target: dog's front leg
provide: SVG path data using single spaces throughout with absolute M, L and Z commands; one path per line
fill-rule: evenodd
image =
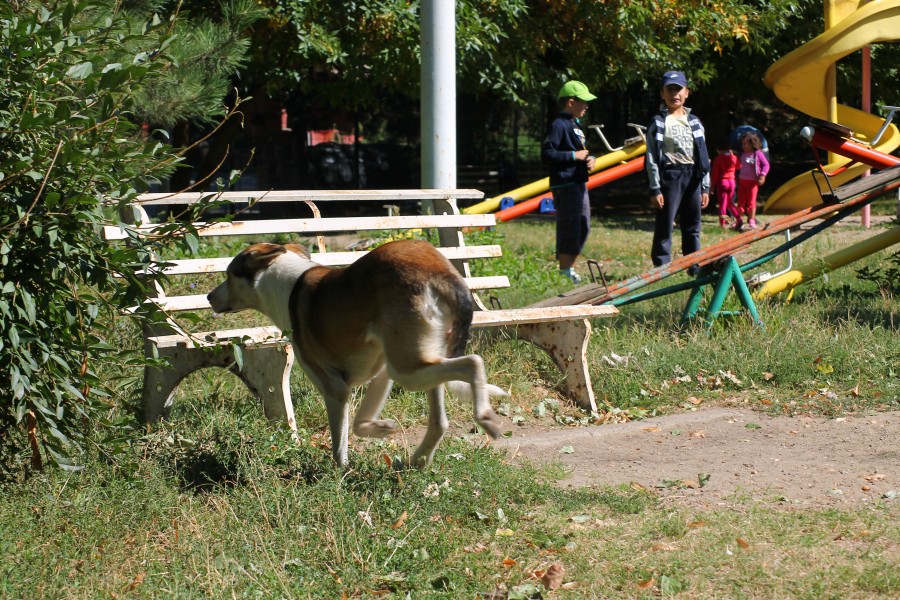
M 386 368 L 384 368 L 369 382 L 366 392 L 357 411 L 353 425 L 353 430 L 355 434 L 361 437 L 383 438 L 397 430 L 397 423 L 391 419 L 379 419 L 380 414 L 393 383 L 387 374 Z
M 332 453 L 334 461 L 339 465 L 343 466 L 348 464 L 348 445 L 349 411 L 348 394 L 334 394 L 324 393 L 324 400 L 328 417 L 332 443 Z
M 421 470 L 431 464 L 434 453 L 442 438 L 449 426 L 445 412 L 443 384 L 427 391 L 429 400 L 428 425 L 426 432 L 419 446 L 411 458 L 411 465 Z

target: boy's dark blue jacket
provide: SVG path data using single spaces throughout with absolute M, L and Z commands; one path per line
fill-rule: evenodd
M 542 144 L 541 156 L 543 161 L 550 166 L 550 187 L 573 183 L 583 183 L 588 181 L 588 170 L 586 161 L 577 161 L 572 158 L 572 152 L 586 149 L 585 142 L 585 135 L 581 128 L 580 123 L 570 113 L 562 113 L 551 124 L 548 134 Z

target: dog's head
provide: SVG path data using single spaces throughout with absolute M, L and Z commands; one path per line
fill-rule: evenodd
M 269 243 L 259 243 L 250 246 L 238 254 L 231 262 L 226 271 L 226 280 L 206 296 L 212 308 L 217 313 L 227 313 L 250 309 L 261 309 L 256 286 L 261 275 L 272 266 L 278 258 L 289 252 L 297 254 L 306 259 L 310 259 L 310 254 L 304 246 L 297 244 L 282 245 Z

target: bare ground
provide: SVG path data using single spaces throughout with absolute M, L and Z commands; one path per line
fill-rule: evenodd
M 494 443 L 509 453 L 511 462 L 527 460 L 537 464 L 557 463 L 569 474 L 559 485 L 577 487 L 583 486 L 631 484 L 656 491 L 667 501 L 694 506 L 713 508 L 750 500 L 797 508 L 862 507 L 868 503 L 887 502 L 900 507 L 900 411 L 845 418 L 782 417 L 734 408 L 713 408 L 625 423 L 565 428 L 534 428 L 513 426 L 512 436 Z

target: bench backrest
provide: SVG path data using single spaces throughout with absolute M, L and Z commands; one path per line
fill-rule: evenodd
M 346 233 L 405 232 L 428 229 L 437 230 L 440 243 L 439 250 L 453 262 L 473 291 L 509 287 L 507 276 L 472 277 L 469 267 L 469 260 L 500 256 L 502 251 L 498 245 L 466 246 L 462 232 L 468 228 L 483 228 L 495 225 L 494 214 L 476 215 L 461 214 L 456 205 L 458 199 L 477 200 L 484 196 L 479 190 L 355 190 L 340 191 L 226 192 L 218 196 L 218 200 L 231 202 L 239 211 L 244 207 L 259 208 L 262 203 L 311 203 L 310 212 L 318 215 L 320 210 L 334 213 L 335 203 L 350 203 L 356 207 L 395 212 L 395 204 L 417 201 L 430 204 L 432 214 L 362 216 L 358 217 L 335 217 L 235 219 L 227 222 L 193 223 L 199 237 L 226 236 L 252 236 L 248 242 L 271 241 L 277 234 L 316 237 L 319 242 L 309 247 L 315 261 L 328 266 L 346 266 L 363 256 L 366 250 L 327 251 L 322 237 L 328 234 Z M 177 194 L 146 194 L 139 196 L 135 204 L 140 218 L 134 229 L 139 235 L 148 236 L 164 224 L 152 223 L 145 209 L 149 207 L 177 207 L 198 202 L 203 197 L 211 195 L 193 192 Z M 170 276 L 225 272 L 233 256 L 170 260 L 161 255 L 162 271 Z M 171 296 L 160 288 L 154 301 L 167 312 L 209 309 L 205 294 Z M 108 226 L 103 229 L 104 238 L 111 241 L 128 239 L 130 233 L 117 226 Z

